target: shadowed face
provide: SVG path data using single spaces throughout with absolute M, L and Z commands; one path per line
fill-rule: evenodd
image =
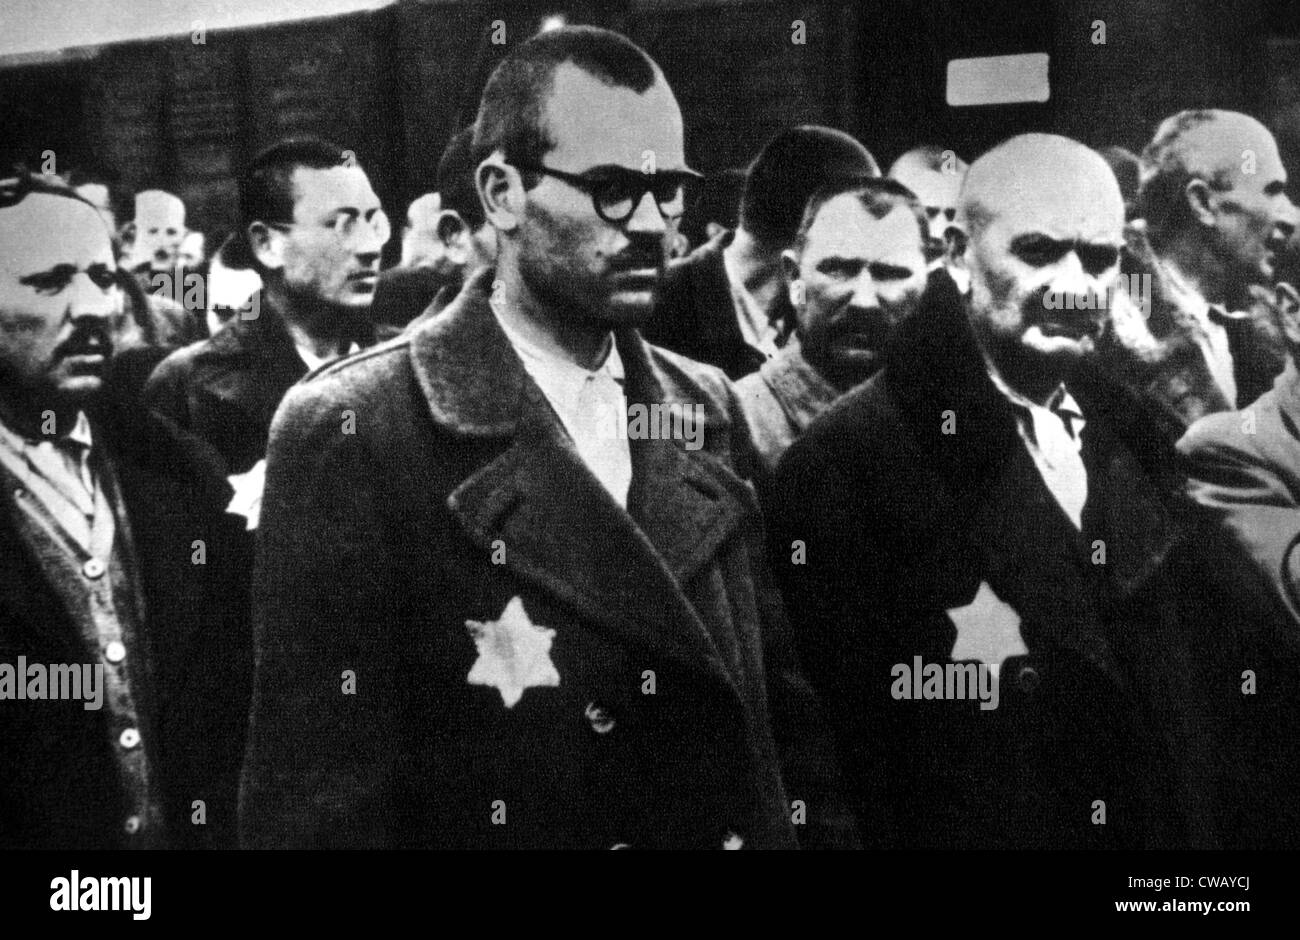
M 37 193 L 10 208 L 0 209 L 0 383 L 7 393 L 17 393 L 41 407 L 80 402 L 100 390 L 112 347 L 112 324 L 122 309 L 122 295 L 115 278 L 116 266 L 108 231 L 94 209 L 70 198 Z
M 880 218 L 874 218 L 856 194 L 846 193 L 828 200 L 820 209 L 808 231 L 801 252 L 787 251 L 783 257 L 792 303 L 796 310 L 802 354 L 808 362 L 833 381 L 851 384 L 867 379 L 879 366 L 881 354 L 895 326 L 915 309 L 926 284 L 926 265 L 917 218 L 904 206 L 894 206 Z
M 297 167 L 291 178 L 295 197 L 292 225 L 274 225 L 279 232 L 278 259 L 287 292 L 307 305 L 348 310 L 367 310 L 373 299 L 379 271 L 381 249 L 391 235 L 390 224 L 364 170 L 356 166 L 340 166 L 323 169 Z
M 667 240 L 675 226 L 663 218 L 651 192 L 643 193 L 628 220 L 609 222 L 597 215 L 591 194 L 571 183 L 545 174 L 527 194 L 517 243 L 519 273 L 532 294 L 556 309 L 571 311 L 573 315 L 613 326 L 642 323 L 651 313 L 653 292 L 666 256 Z M 554 146 L 540 161 L 549 168 L 575 175 L 598 176 L 604 171 L 643 174 L 650 159 L 657 175 L 686 169 L 682 120 L 676 100 L 662 77 L 641 95 L 626 87 L 612 87 L 567 62 L 556 69 L 552 91 L 544 108 L 544 119 Z
M 994 362 L 1017 373 L 1032 372 L 1045 379 L 1064 379 L 1077 361 L 1092 352 L 1107 315 L 1106 302 L 1119 270 L 1119 250 L 1123 243 L 1123 203 L 1116 181 L 1104 162 L 1081 146 L 1056 137 L 1044 143 L 1019 145 L 987 156 L 983 167 L 972 167 L 963 203 L 978 200 L 982 222 L 972 231 L 967 253 L 971 276 L 971 322 Z

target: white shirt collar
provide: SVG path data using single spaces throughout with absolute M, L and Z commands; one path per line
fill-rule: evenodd
M 354 340 L 346 351 L 337 356 L 325 357 L 319 357 L 308 347 L 295 344 L 298 355 L 307 367 L 309 372 L 313 371 L 325 364 L 347 355 L 351 355 L 359 351 L 359 346 Z

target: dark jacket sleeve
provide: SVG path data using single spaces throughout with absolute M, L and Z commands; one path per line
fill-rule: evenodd
M 188 357 L 180 350 L 170 354 L 157 365 L 144 385 L 142 396 L 143 405 L 151 411 L 169 420 L 182 430 L 193 431 L 193 425 L 187 387 L 190 370 Z
M 391 557 L 382 542 L 376 495 L 377 473 L 372 470 L 364 408 L 348 402 L 346 392 L 331 394 L 324 380 L 295 388 L 285 400 L 272 427 L 254 582 L 255 677 L 248 746 L 240 793 L 240 845 L 259 848 L 377 847 L 387 843 L 386 826 L 403 824 L 387 808 L 387 790 L 395 748 L 397 694 L 390 640 L 394 619 Z M 348 428 L 349 409 L 356 426 Z

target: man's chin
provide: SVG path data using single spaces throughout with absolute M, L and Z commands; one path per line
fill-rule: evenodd
M 64 377 L 60 379 L 54 389 L 55 395 L 61 403 L 78 406 L 84 405 L 98 395 L 104 387 L 104 379 L 101 374 L 83 373 Z
M 652 290 L 626 290 L 613 293 L 605 305 L 603 313 L 612 326 L 639 326 L 648 322 L 654 311 L 654 295 Z

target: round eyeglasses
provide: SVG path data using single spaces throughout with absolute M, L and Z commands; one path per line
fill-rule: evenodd
M 319 227 L 331 232 L 343 245 L 352 242 L 363 229 L 363 223 L 368 226 L 382 244 L 387 244 L 392 234 L 391 223 L 386 213 L 380 209 L 375 211 L 367 218 L 362 218 L 357 212 L 342 212 L 335 216 L 332 221 Z M 312 224 L 300 222 L 268 222 L 267 225 L 278 228 L 287 228 Z
M 685 213 L 690 201 L 689 186 L 702 176 L 691 170 L 680 170 L 646 173 L 615 166 L 598 167 L 580 174 L 569 173 L 536 163 L 512 163 L 518 169 L 554 177 L 579 189 L 591 196 L 596 214 L 607 223 L 620 224 L 630 219 L 646 194 L 650 192 L 662 218 L 669 221 L 678 219 Z

